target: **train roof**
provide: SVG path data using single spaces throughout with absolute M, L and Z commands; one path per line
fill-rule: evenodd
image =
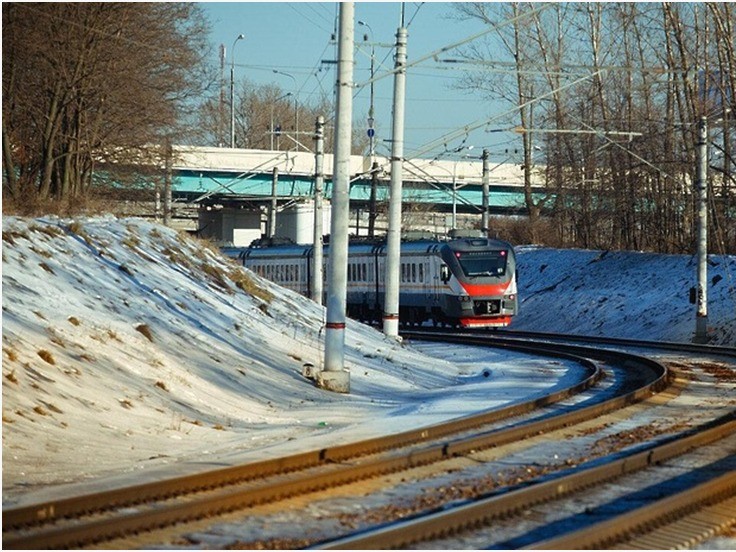
M 481 249 L 497 250 L 502 249 L 514 251 L 511 244 L 501 240 L 485 238 L 470 237 L 447 240 L 429 239 L 422 239 L 402 242 L 401 249 L 403 254 L 420 253 L 427 253 L 433 250 L 438 252 L 444 245 L 455 251 L 471 251 Z M 233 257 L 266 258 L 277 258 L 302 257 L 311 255 L 313 250 L 313 244 L 287 244 L 280 245 L 222 249 L 226 254 Z M 349 250 L 351 254 L 365 254 L 384 253 L 386 249 L 386 241 L 374 241 L 363 240 L 349 243 Z M 325 252 L 329 252 L 329 243 L 325 243 L 324 248 Z

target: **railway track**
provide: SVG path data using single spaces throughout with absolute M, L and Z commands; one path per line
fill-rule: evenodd
M 589 420 L 643 400 L 666 387 L 672 376 L 657 362 L 615 351 L 590 350 L 580 346 L 521 343 L 517 341 L 501 346 L 524 351 L 540 351 L 544 354 L 573 359 L 587 367 L 587 378 L 568 389 L 524 403 L 386 437 L 279 458 L 156 483 L 7 510 L 3 511 L 3 547 L 8 548 L 66 548 L 99 544 L 130 535 L 194 521 L 294 496 L 444 461 L 492 447 L 498 447 Z M 593 387 L 603 374 L 603 365 L 614 365 L 632 376 L 610 394 L 582 407 L 563 403 Z M 483 338 L 467 338 L 465 342 L 483 344 Z M 731 432 L 733 420 L 726 420 L 723 425 Z M 649 453 L 647 463 L 656 457 Z

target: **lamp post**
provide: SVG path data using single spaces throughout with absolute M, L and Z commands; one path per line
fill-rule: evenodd
M 374 120 L 374 84 L 373 80 L 374 76 L 375 52 L 375 46 L 373 43 L 373 31 L 369 24 L 363 21 L 358 21 L 358 24 L 367 27 L 371 35 L 371 55 L 370 78 L 370 104 L 368 114 L 368 134 L 370 141 L 370 151 L 371 163 L 374 159 L 375 153 L 374 134 L 373 130 Z
M 370 104 L 368 114 L 368 128 L 367 133 L 369 137 L 370 149 L 371 177 L 371 187 L 369 203 L 369 218 L 368 235 L 373 237 L 375 233 L 376 206 L 377 184 L 377 177 L 378 165 L 375 159 L 375 141 L 374 118 L 374 83 L 375 45 L 373 42 L 373 31 L 369 24 L 363 21 L 358 21 L 358 24 L 367 27 L 371 35 L 371 54 L 370 77 Z M 367 34 L 363 37 L 367 40 Z
M 281 96 L 272 102 L 271 107 L 271 123 L 270 127 L 271 133 L 270 131 L 271 137 L 271 150 L 274 151 L 274 107 L 279 101 L 292 95 L 293 93 L 289 92 Z
M 230 83 L 230 113 L 231 117 L 230 126 L 230 147 L 235 148 L 235 127 L 234 123 L 235 119 L 234 110 L 234 52 L 235 44 L 240 40 L 246 37 L 240 33 L 233 43 L 231 51 L 231 60 Z
M 294 83 L 294 96 L 295 118 L 295 132 L 298 137 L 298 124 L 298 97 L 297 82 L 295 77 L 291 74 L 274 69 L 272 69 L 273 73 L 282 75 L 288 77 L 292 79 Z M 297 151 L 299 144 L 297 137 Z

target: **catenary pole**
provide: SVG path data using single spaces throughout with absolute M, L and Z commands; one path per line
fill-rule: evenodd
M 324 175 L 324 117 L 320 115 L 316 121 L 315 139 L 316 143 L 315 150 L 315 178 L 314 201 L 314 223 L 313 246 L 313 268 L 311 274 L 311 299 L 322 305 L 323 297 L 323 199 Z
M 320 387 L 336 392 L 349 393 L 350 389 L 349 372 L 344 369 L 346 309 L 350 166 L 352 123 L 354 2 L 344 2 L 339 5 L 339 24 L 336 132 L 334 149 L 332 210 L 328 268 L 329 272 L 327 301 L 324 369 L 318 375 L 317 382 Z
M 396 54 L 395 62 L 392 135 L 391 170 L 389 196 L 389 213 L 387 243 L 387 253 L 385 269 L 385 291 L 383 321 L 383 331 L 387 336 L 398 338 L 399 318 L 399 289 L 402 197 L 404 121 L 404 106 L 405 98 L 407 29 L 403 25 L 403 18 L 397 31 Z
M 279 172 L 278 167 L 274 167 L 272 174 L 272 185 L 268 225 L 269 223 L 268 235 L 270 238 L 274 238 L 276 234 L 277 201 L 277 193 Z
M 698 203 L 697 238 L 697 257 L 698 261 L 696 302 L 697 302 L 695 335 L 693 341 L 697 343 L 707 343 L 708 339 L 707 332 L 707 323 L 708 319 L 707 306 L 707 209 L 708 196 L 707 175 L 708 164 L 707 155 L 708 128 L 706 117 L 701 117 L 698 126 L 696 181 L 696 187 Z
M 490 171 L 489 168 L 489 154 L 488 150 L 484 148 L 482 152 L 482 216 L 481 229 L 484 237 L 488 237 L 490 226 L 489 218 Z
M 245 38 L 244 34 L 239 34 L 233 43 L 231 51 L 230 87 L 230 147 L 235 148 L 235 121 L 234 98 L 234 50 L 237 42 Z

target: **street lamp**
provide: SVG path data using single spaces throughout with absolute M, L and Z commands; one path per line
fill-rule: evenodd
M 367 27 L 371 35 L 371 54 L 370 77 L 370 104 L 368 114 L 368 128 L 367 133 L 369 138 L 370 150 L 371 176 L 371 187 L 369 203 L 369 225 L 368 232 L 369 236 L 373 237 L 375 233 L 375 220 L 377 216 L 376 210 L 377 178 L 378 164 L 375 159 L 374 101 L 374 76 L 375 54 L 375 44 L 373 41 L 373 32 L 371 27 L 366 21 L 358 21 L 358 24 Z M 368 35 L 364 35 L 364 40 L 368 39 Z
M 233 43 L 231 51 L 231 60 L 230 83 L 230 112 L 231 116 L 230 127 L 230 147 L 235 148 L 235 127 L 234 122 L 235 118 L 234 113 L 234 52 L 235 44 L 240 40 L 246 37 L 240 33 Z
M 271 149 L 273 152 L 274 148 L 274 107 L 279 101 L 292 95 L 293 93 L 289 92 L 279 97 L 271 103 Z
M 292 79 L 294 83 L 294 95 L 295 117 L 295 132 L 297 136 L 297 151 L 299 146 L 298 137 L 298 131 L 299 133 L 298 124 L 298 97 L 297 82 L 295 77 L 291 74 L 274 69 L 272 69 L 273 73 L 282 75 L 288 77 Z
M 375 154 L 374 131 L 373 127 L 374 123 L 374 81 L 375 45 L 373 42 L 373 32 L 371 26 L 367 23 L 363 21 L 358 21 L 358 24 L 367 27 L 371 35 L 371 55 L 370 78 L 370 103 L 368 115 L 368 134 L 370 141 L 370 154 L 371 162 L 373 162 Z

